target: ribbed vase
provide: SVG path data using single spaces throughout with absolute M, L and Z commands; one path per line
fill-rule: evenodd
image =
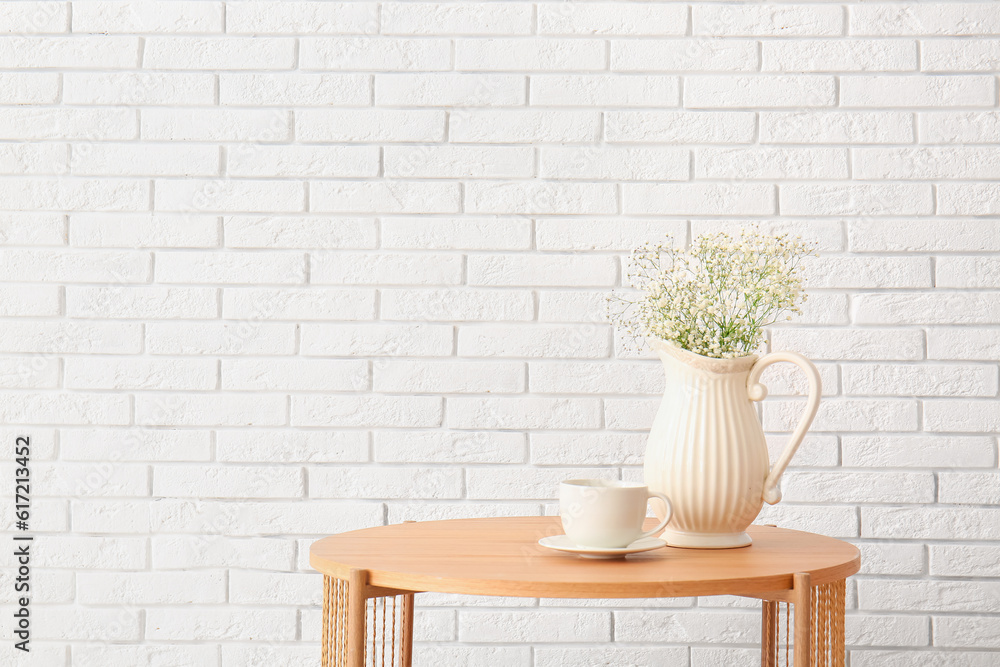
M 768 355 L 753 379 L 749 377 L 759 358 L 755 355 L 731 359 L 715 359 L 693 353 L 661 341 L 651 342 L 663 364 L 666 376 L 664 396 L 649 434 L 644 463 L 645 481 L 649 488 L 667 495 L 673 504 L 673 517 L 661 537 L 671 546 L 701 548 L 728 548 L 746 546 L 752 542 L 745 530 L 758 516 L 766 495 L 771 503 L 781 499 L 777 484 L 787 462 L 774 472 L 773 493 L 765 495 L 765 484 L 771 471 L 764 433 L 751 400 L 761 400 L 767 392 L 756 380 L 764 366 L 775 361 L 793 361 L 815 375 L 809 380 L 819 382 L 811 362 L 791 353 Z M 799 442 L 814 414 L 819 393 L 818 386 L 811 387 L 810 412 L 800 425 Z M 797 447 L 797 443 L 785 453 L 789 460 Z

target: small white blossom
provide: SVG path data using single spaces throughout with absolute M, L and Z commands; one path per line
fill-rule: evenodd
M 812 245 L 787 235 L 769 236 L 754 230 L 744 230 L 737 241 L 725 233 L 699 236 L 687 250 L 677 248 L 670 243 L 643 246 L 632 253 L 629 279 L 632 286 L 641 291 L 635 295 L 612 295 L 609 299 L 611 320 L 637 338 L 648 336 L 663 339 L 695 353 L 718 358 L 732 358 L 753 353 L 761 346 L 764 328 L 786 313 L 799 313 L 798 304 L 805 300 L 799 263 L 802 258 L 815 253 Z

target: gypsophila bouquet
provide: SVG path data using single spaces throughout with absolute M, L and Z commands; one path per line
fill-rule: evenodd
M 813 245 L 786 234 L 771 236 L 755 230 L 745 231 L 735 237 L 722 233 L 698 236 L 687 250 L 675 247 L 668 238 L 665 244 L 643 246 L 632 253 L 628 278 L 639 294 L 613 295 L 609 298 L 609 313 L 613 322 L 627 330 L 636 339 L 648 337 L 658 338 L 695 353 L 716 358 L 732 358 L 752 354 L 760 348 L 763 338 L 763 329 L 785 315 L 789 320 L 807 298 L 802 288 L 800 260 L 815 253 Z

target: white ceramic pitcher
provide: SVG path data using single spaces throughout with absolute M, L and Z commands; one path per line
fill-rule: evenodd
M 730 359 L 715 359 L 687 351 L 657 339 L 651 343 L 665 367 L 666 383 L 664 395 L 648 438 L 644 464 L 645 481 L 650 490 L 663 493 L 672 500 L 673 516 L 661 537 L 671 546 L 697 548 L 730 548 L 750 545 L 751 539 L 745 529 L 756 519 L 764 502 L 775 504 L 781 499 L 780 478 L 796 452 L 817 411 L 821 394 L 821 382 L 817 368 L 806 358 L 794 352 L 775 352 L 759 358 L 755 355 Z M 764 369 L 775 362 L 793 362 L 805 372 L 810 383 L 805 412 L 777 462 L 771 467 L 763 430 L 752 402 L 764 399 L 768 390 L 758 381 Z M 653 510 L 663 519 L 657 502 Z

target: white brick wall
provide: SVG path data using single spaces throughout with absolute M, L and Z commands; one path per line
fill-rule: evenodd
M 863 571 L 849 584 L 848 640 L 853 667 L 992 667 L 1000 661 L 1000 473 L 998 469 L 1000 322 L 1000 7 L 994 2 L 719 3 L 701 2 L 415 2 L 18 0 L 0 7 L 0 416 L 5 425 L 1 516 L 10 524 L 13 435 L 32 434 L 36 544 L 33 653 L 16 664 L 52 667 L 319 665 L 319 581 L 308 565 L 308 544 L 328 533 L 408 519 L 553 513 L 557 480 L 576 475 L 639 478 L 645 437 L 664 379 L 649 355 L 630 351 L 603 320 L 603 296 L 622 281 L 622 259 L 632 246 L 671 233 L 678 239 L 755 222 L 817 241 L 822 256 L 808 267 L 813 296 L 798 323 L 771 331 L 769 347 L 799 351 L 820 362 L 826 396 L 813 430 L 786 478 L 783 504 L 766 508 L 760 520 L 850 539 L 864 551 Z M 759 625 L 754 605 L 730 599 L 615 601 L 484 599 L 428 594 L 417 616 L 418 664 L 521 667 L 621 664 L 690 667 L 755 664 Z M 802 408 L 802 379 L 775 368 L 762 416 L 775 452 Z M 13 586 L 0 574 L 0 601 L 9 611 Z M 9 656 L 10 622 L 0 632 Z

